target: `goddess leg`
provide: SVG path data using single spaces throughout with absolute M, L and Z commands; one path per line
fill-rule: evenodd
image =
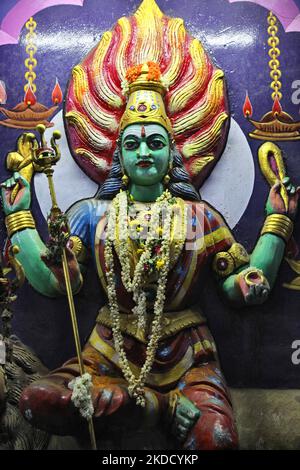
M 72 392 L 68 387 L 69 382 L 76 377 L 80 375 L 77 358 L 72 358 L 59 368 L 53 371 L 48 375 L 34 382 L 23 391 L 20 400 L 20 409 L 26 419 L 34 426 L 51 433 L 62 435 L 79 433 L 83 428 L 85 421 L 80 415 L 79 410 L 75 408 L 71 400 Z M 122 379 L 118 376 L 118 372 L 114 366 L 109 363 L 102 355 L 88 344 L 83 351 L 83 359 L 85 367 L 85 371 L 92 375 L 93 384 L 102 378 L 105 383 L 121 383 Z M 116 405 L 124 400 L 124 395 L 121 388 L 115 390 L 114 398 L 114 402 L 111 406 L 111 413 Z M 93 403 L 96 398 L 93 393 Z
M 146 424 L 148 414 L 149 416 L 149 425 L 152 425 L 154 408 L 162 408 L 167 401 L 163 394 L 146 389 L 146 399 L 149 405 L 144 409 L 137 407 L 134 400 L 130 399 L 127 389 L 127 383 L 122 377 L 121 371 L 107 360 L 104 356 L 88 343 L 83 351 L 83 359 L 85 367 L 85 371 L 91 374 L 93 383 L 92 394 L 94 409 L 94 426 L 96 431 L 108 428 L 113 429 L 126 425 L 126 429 L 135 428 L 142 424 Z M 20 409 L 26 419 L 34 426 L 53 434 L 62 435 L 78 435 L 85 433 L 86 422 L 80 415 L 79 411 L 73 404 L 71 399 L 72 391 L 68 387 L 69 382 L 80 375 L 77 358 L 73 358 L 59 368 L 25 388 L 20 399 Z

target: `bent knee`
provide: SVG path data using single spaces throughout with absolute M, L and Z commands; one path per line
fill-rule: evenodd
M 65 434 L 68 430 L 61 428 L 68 423 L 68 418 L 77 413 L 73 406 L 71 400 L 72 391 L 60 384 L 51 381 L 44 378 L 34 382 L 23 390 L 19 402 L 19 408 L 24 417 L 34 426 L 47 431 L 61 434 Z
M 238 436 L 234 420 L 224 415 L 217 415 L 214 413 L 203 413 L 200 417 L 188 436 L 182 448 L 190 450 L 233 450 L 238 448 Z

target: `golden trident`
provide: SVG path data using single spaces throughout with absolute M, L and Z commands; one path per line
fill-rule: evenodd
M 51 140 L 51 148 L 48 147 L 44 135 L 46 128 L 43 124 L 39 124 L 36 128 L 40 135 L 41 141 L 40 146 L 37 145 L 36 136 L 32 133 L 25 134 L 25 139 L 32 144 L 32 160 L 27 162 L 24 161 L 22 165 L 20 165 L 19 169 L 23 169 L 26 165 L 31 163 L 47 176 L 51 199 L 52 204 L 50 213 L 54 218 L 62 214 L 57 202 L 53 178 L 53 166 L 59 161 L 61 154 L 58 146 L 56 140 L 60 139 L 61 135 L 59 131 L 54 131 Z M 69 307 L 76 350 L 79 365 L 79 369 L 81 377 L 85 373 L 85 369 L 82 354 L 79 333 L 73 294 L 70 280 L 70 276 L 66 253 L 66 249 L 62 247 L 62 253 L 61 257 Z M 97 451 L 94 428 L 92 418 L 88 418 L 89 431 L 92 449 Z

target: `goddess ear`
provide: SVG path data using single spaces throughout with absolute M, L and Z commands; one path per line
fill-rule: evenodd
M 124 165 L 122 153 L 122 144 L 121 133 L 120 135 L 116 142 L 117 143 L 117 147 L 116 147 L 114 155 L 116 156 L 119 162 L 122 174 L 123 175 L 125 175 Z

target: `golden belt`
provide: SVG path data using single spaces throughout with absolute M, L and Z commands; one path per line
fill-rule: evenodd
M 189 308 L 179 311 L 163 312 L 161 340 L 168 338 L 187 328 L 197 326 L 207 322 L 206 321 L 198 307 Z M 121 333 L 129 335 L 141 342 L 147 344 L 149 340 L 148 336 L 150 332 L 151 321 L 153 317 L 153 314 L 147 314 L 148 323 L 145 331 L 138 328 L 138 323 L 136 315 L 120 312 L 120 319 Z M 109 307 L 105 304 L 100 310 L 96 321 L 102 325 L 112 328 L 112 320 L 111 320 Z

